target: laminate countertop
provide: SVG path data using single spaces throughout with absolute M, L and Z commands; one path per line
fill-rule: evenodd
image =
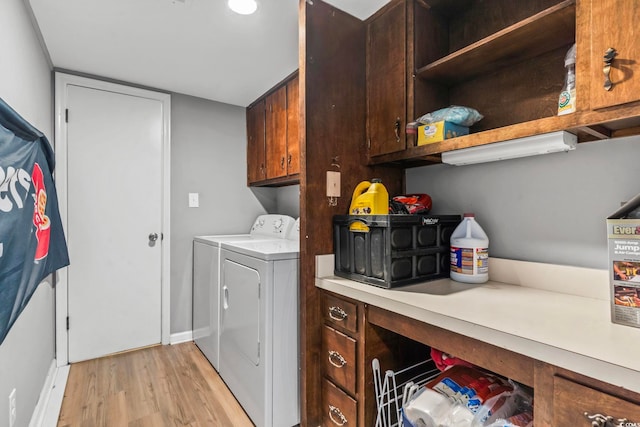
M 612 323 L 608 272 L 603 270 L 496 259 L 490 259 L 490 281 L 483 284 L 463 284 L 447 279 L 443 279 L 390 289 L 386 289 L 334 276 L 333 271 L 333 255 L 321 255 L 316 260 L 316 286 L 365 303 L 470 337 L 609 383 L 640 393 L 640 329 Z

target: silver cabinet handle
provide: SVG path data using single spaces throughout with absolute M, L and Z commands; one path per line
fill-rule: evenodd
M 610 91 L 613 85 L 610 79 L 610 73 L 611 65 L 614 59 L 617 54 L 616 49 L 610 47 L 605 51 L 603 72 L 605 77 L 604 84 L 604 88 L 606 91 Z
M 150 242 L 154 242 L 158 240 L 158 236 L 159 237 L 157 233 L 150 233 L 148 237 L 148 238 Z
M 332 422 L 335 424 L 339 426 L 343 426 L 348 423 L 348 421 L 339 408 L 329 405 L 329 416 Z
M 330 318 L 336 321 L 344 321 L 348 316 L 348 314 L 340 307 L 333 306 L 329 308 L 329 313 L 328 313 Z
M 328 358 L 329 362 L 330 363 L 334 366 L 338 368 L 341 368 L 347 364 L 347 361 L 339 352 L 332 350 L 328 352 L 329 356 Z
M 610 416 L 606 416 L 601 414 L 594 414 L 592 415 L 584 411 L 584 416 L 591 421 L 591 427 L 623 427 L 629 422 L 626 418 L 618 419 L 614 421 L 614 418 Z

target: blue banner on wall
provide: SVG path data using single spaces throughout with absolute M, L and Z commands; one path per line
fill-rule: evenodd
M 55 162 L 53 151 L 46 137 L 26 121 L 0 98 L 0 344 L 4 339 L 9 330 L 29 301 L 39 283 L 52 272 L 69 264 L 68 253 L 58 208 L 57 196 L 52 174 Z

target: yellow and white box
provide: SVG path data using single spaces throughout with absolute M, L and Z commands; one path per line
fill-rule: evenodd
M 418 126 L 418 138 L 417 145 L 419 146 L 442 141 L 448 139 L 469 134 L 469 128 L 446 121 L 440 121 L 434 123 Z
M 611 289 L 611 322 L 640 328 L 640 217 L 638 213 L 640 209 L 640 193 L 620 208 L 607 219 L 607 224 L 609 259 L 609 270 Z

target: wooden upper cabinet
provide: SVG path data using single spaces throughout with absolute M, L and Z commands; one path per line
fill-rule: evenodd
M 247 150 L 248 185 L 261 186 L 279 186 L 298 183 L 300 167 L 299 118 L 299 81 L 297 72 L 270 90 L 248 107 L 246 112 L 248 141 Z
M 287 98 L 287 175 L 299 174 L 300 170 L 299 113 L 300 113 L 299 104 L 299 80 L 298 75 L 288 82 L 286 86 Z
M 618 105 L 640 100 L 640 43 L 635 29 L 640 21 L 640 2 L 628 0 L 591 0 L 591 27 L 590 76 L 591 108 L 596 109 Z M 608 48 L 616 49 L 616 55 L 611 64 L 609 76 L 612 85 L 610 90 L 605 90 L 604 56 Z
M 267 96 L 266 101 L 266 122 L 267 148 L 266 153 L 267 171 L 266 178 L 271 179 L 286 176 L 287 172 L 286 167 L 287 117 L 287 99 L 286 86 L 282 86 L 274 92 Z
M 248 185 L 266 179 L 265 158 L 265 100 L 260 100 L 248 107 L 246 112 L 247 124 L 247 177 Z
M 372 19 L 367 28 L 367 124 L 369 155 L 374 156 L 404 150 L 406 146 L 407 94 L 407 57 L 406 53 L 407 43 L 406 29 L 407 25 L 407 4 L 403 2 L 397 2 L 382 13 Z

